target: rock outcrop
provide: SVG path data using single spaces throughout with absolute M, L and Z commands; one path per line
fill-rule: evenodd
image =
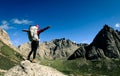
M 63 58 L 67 58 L 74 53 L 75 50 L 79 48 L 80 45 L 77 44 L 72 42 L 73 41 L 67 40 L 64 38 L 61 39 L 56 39 L 49 42 L 44 42 L 39 45 L 38 52 L 38 57 L 42 58 L 55 59 Z M 20 50 L 20 52 L 24 54 L 24 56 L 27 56 L 30 50 L 31 50 L 30 47 L 30 43 L 27 43 L 23 44 L 18 47 Z
M 21 64 L 14 67 L 9 70 L 7 70 L 9 71 L 5 73 L 4 76 L 67 76 L 63 74 L 55 69 L 52 68 L 47 66 L 41 65 L 37 63 L 31 63 L 30 61 L 26 60 L 27 61 L 23 61 L 20 63 Z
M 83 46 L 76 50 L 68 59 L 69 60 L 76 58 L 83 57 L 87 58 L 85 59 L 90 59 L 91 61 L 91 59 L 106 58 L 106 57 L 109 58 L 120 58 L 120 32 L 117 30 L 115 30 L 107 25 L 104 25 L 103 30 L 102 28 L 100 32 L 99 30 L 99 32 L 96 36 L 91 44 L 87 46 Z
M 7 44 L 8 45 L 12 45 L 12 44 L 9 37 L 7 32 L 1 28 L 0 29 L 0 40 Z

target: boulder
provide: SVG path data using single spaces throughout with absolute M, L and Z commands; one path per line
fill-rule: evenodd
M 37 63 L 31 63 L 30 61 L 26 60 L 24 61 L 23 61 L 19 64 L 21 65 L 18 65 L 12 68 L 5 73 L 4 76 L 67 76 L 63 74 L 55 69 L 52 68 L 47 66 L 41 65 Z

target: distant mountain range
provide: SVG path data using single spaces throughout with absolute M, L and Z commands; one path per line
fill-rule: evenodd
M 66 59 L 71 55 L 75 52 L 74 51 L 78 49 L 81 45 L 77 44 L 73 42 L 68 39 L 67 40 L 64 38 L 60 38 L 62 39 L 55 39 L 49 42 L 44 42 L 40 44 L 37 52 L 39 53 L 37 54 L 40 59 L 45 59 L 43 58 L 52 59 Z M 30 47 L 30 43 L 25 43 L 21 45 L 17 48 L 20 50 L 21 54 L 22 54 L 26 57 L 31 49 Z

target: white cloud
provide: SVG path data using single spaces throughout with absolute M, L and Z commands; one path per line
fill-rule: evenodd
M 115 26 L 115 27 L 119 28 L 120 27 L 120 23 L 116 23 Z
M 8 21 L 6 20 L 1 21 L 0 28 L 7 30 L 11 29 L 15 29 L 14 25 L 16 24 L 18 25 L 22 24 L 20 25 L 26 24 L 30 24 L 34 22 L 32 21 L 30 21 L 26 19 L 21 19 L 21 20 L 17 18 L 15 18 Z M 11 26 L 9 25 L 13 25 L 13 27 Z
M 12 22 L 15 24 L 29 24 L 33 22 L 25 19 L 20 20 L 16 18 L 17 19 L 12 19 Z
M 1 23 L 0 28 L 7 30 L 11 28 L 10 26 L 9 28 L 9 23 L 8 22 L 4 20 L 3 22 L 2 20 L 2 25 Z

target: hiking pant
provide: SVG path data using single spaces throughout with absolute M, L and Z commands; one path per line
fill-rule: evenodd
M 28 55 L 28 59 L 30 59 L 31 54 L 33 53 L 33 59 L 37 58 L 36 57 L 36 55 L 37 49 L 39 45 L 39 41 L 34 41 L 34 39 L 31 43 L 31 50 Z

